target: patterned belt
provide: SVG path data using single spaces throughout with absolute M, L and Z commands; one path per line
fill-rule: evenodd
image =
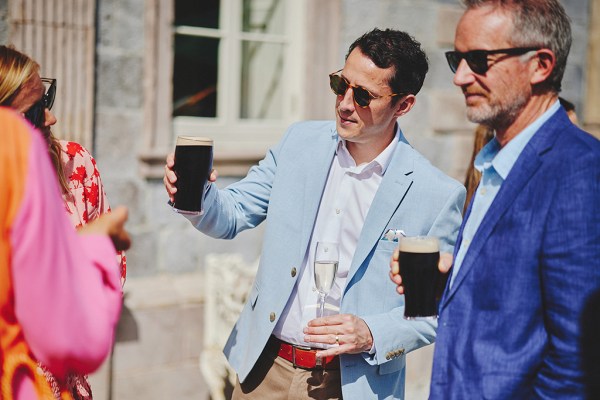
M 336 370 L 340 368 L 340 363 L 339 356 L 329 356 L 322 359 L 318 360 L 315 353 L 323 349 L 317 350 L 298 346 L 282 341 L 274 336 L 270 338 L 275 342 L 278 347 L 278 356 L 292 363 L 294 367 L 298 367 L 309 370 L 318 369 L 327 369 Z

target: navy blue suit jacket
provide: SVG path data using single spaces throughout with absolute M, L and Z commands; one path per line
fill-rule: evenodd
M 581 317 L 586 301 L 600 286 L 600 142 L 571 123 L 561 107 L 534 135 L 516 162 L 483 220 L 451 288 L 447 287 L 440 304 L 440 315 L 430 395 L 431 399 L 572 399 L 584 397 L 584 373 L 582 368 Z M 461 244 L 463 224 L 456 248 Z

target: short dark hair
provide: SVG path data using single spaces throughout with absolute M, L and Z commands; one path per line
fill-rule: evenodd
M 349 48 L 346 59 L 356 47 L 380 68 L 394 67 L 394 74 L 388 83 L 394 93 L 411 94 L 417 94 L 421 89 L 428 70 L 428 59 L 419 42 L 405 32 L 391 29 L 381 30 L 377 28 L 364 34 L 352 43 Z
M 572 40 L 570 20 L 561 4 L 558 0 L 462 0 L 467 8 L 471 9 L 486 6 L 498 7 L 510 13 L 513 25 L 510 40 L 512 45 L 520 47 L 538 46 L 552 50 L 556 57 L 556 64 L 546 82 L 557 94 L 561 89 L 561 85 Z

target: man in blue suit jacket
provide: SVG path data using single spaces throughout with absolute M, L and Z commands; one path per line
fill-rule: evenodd
M 482 179 L 465 216 L 455 251 L 451 278 L 441 301 L 438 336 L 435 350 L 430 397 L 434 399 L 580 399 L 585 397 L 585 373 L 583 369 L 582 316 L 586 305 L 600 288 L 600 142 L 571 123 L 557 98 L 571 42 L 570 23 L 564 10 L 557 0 L 511 2 L 471 0 L 457 27 L 454 51 L 448 52 L 447 57 L 456 85 L 460 86 L 466 98 L 467 114 L 471 120 L 495 129 L 495 138 L 476 156 L 475 167 L 482 171 Z
M 401 399 L 404 395 L 405 353 L 434 342 L 436 323 L 403 320 L 403 299 L 395 294 L 395 287 L 387 277 L 387 265 L 399 234 L 439 236 L 442 249 L 452 250 L 460 224 L 465 188 L 435 168 L 408 144 L 395 120 L 412 108 L 428 68 L 426 56 L 417 42 L 404 32 L 375 29 L 351 44 L 343 70 L 330 74 L 330 85 L 336 96 L 336 121 L 299 123 L 291 126 L 283 138 L 244 179 L 220 191 L 213 183 L 206 192 L 204 215 L 189 219 L 199 230 L 214 237 L 227 239 L 268 220 L 258 273 L 247 302 L 229 338 L 224 351 L 239 380 L 234 391 L 233 399 L 346 399 Z M 316 241 L 339 242 L 340 257 L 335 290 L 327 297 L 327 308 L 340 310 L 322 318 L 315 318 L 318 293 L 314 289 L 312 263 Z M 173 196 L 176 178 L 172 171 L 173 159 L 169 156 L 165 181 L 167 191 Z

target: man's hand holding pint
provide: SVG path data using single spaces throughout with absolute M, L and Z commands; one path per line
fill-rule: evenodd
M 177 176 L 173 169 L 175 161 L 174 153 L 169 153 L 166 159 L 165 169 L 165 173 L 163 181 L 170 200 L 173 204 L 175 200 L 174 196 L 177 191 L 176 183 L 177 181 Z M 210 182 L 215 182 L 218 176 L 217 170 L 212 169 L 209 179 Z
M 402 282 L 402 278 L 400 273 L 399 256 L 399 250 L 400 249 L 396 248 L 393 253 L 390 262 L 390 278 L 397 286 L 396 290 L 400 294 L 404 294 L 404 288 Z M 452 264 L 453 260 L 452 254 L 448 253 L 440 253 L 440 259 L 438 264 L 438 268 L 442 274 L 447 274 Z

